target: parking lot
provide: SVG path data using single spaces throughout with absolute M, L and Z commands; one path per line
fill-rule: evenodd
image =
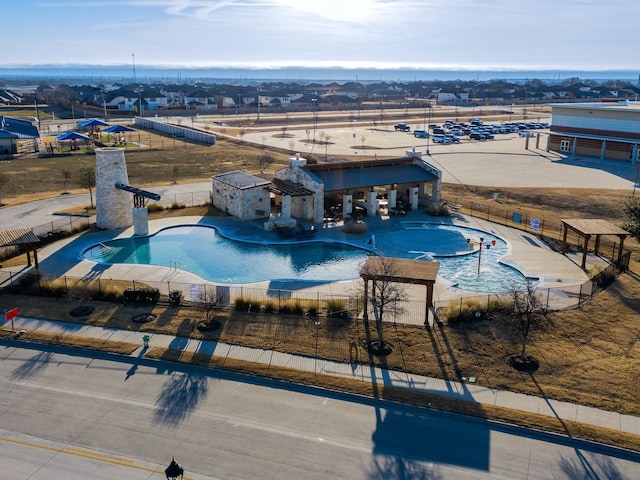
M 357 158 L 364 160 L 405 156 L 407 151 L 414 150 L 421 153 L 428 162 L 441 169 L 444 182 L 484 186 L 509 187 L 556 187 L 605 188 L 632 191 L 638 168 L 631 163 L 587 157 L 578 157 L 547 151 L 548 129 L 531 130 L 534 136 L 530 138 L 521 136 L 517 133 L 494 134 L 494 140 L 473 140 L 461 135 L 459 143 L 434 143 L 431 138 L 416 138 L 412 131 L 425 128 L 422 122 L 410 122 L 412 132 L 395 131 L 394 125 L 375 125 L 368 123 L 354 122 L 350 125 L 332 128 L 319 125 L 314 131 L 313 125 L 297 129 L 288 129 L 285 137 L 279 132 L 254 130 L 244 134 L 243 139 L 257 144 L 274 146 L 304 155 L 312 155 L 320 160 L 335 161 Z M 430 156 L 426 155 L 428 147 Z

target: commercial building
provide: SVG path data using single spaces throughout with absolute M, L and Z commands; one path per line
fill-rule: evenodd
M 575 155 L 581 155 L 597 157 L 601 159 L 607 159 L 637 162 L 639 157 L 640 131 L 640 103 L 625 100 L 612 102 L 563 104 L 552 105 L 552 121 L 548 149 L 554 151 Z

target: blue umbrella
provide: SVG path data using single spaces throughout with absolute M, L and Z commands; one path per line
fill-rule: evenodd
M 101 120 L 97 119 L 90 119 L 80 122 L 79 123 L 80 127 L 84 128 L 88 127 L 109 126 L 110 124 Z
M 78 140 L 84 140 L 89 141 L 92 139 L 91 138 L 85 135 L 75 132 L 67 132 L 57 137 L 58 142 L 59 141 Z
M 104 130 L 104 132 L 109 133 L 123 133 L 135 131 L 135 130 L 129 127 L 120 125 L 114 125 Z

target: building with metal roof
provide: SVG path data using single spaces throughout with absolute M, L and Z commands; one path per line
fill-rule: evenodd
M 420 205 L 426 206 L 440 201 L 441 183 L 441 173 L 437 168 L 423 160 L 418 152 L 408 151 L 406 157 L 388 160 L 373 160 L 328 164 L 307 165 L 306 160 L 297 156 L 291 159 L 289 166 L 276 172 L 275 177 L 279 183 L 304 188 L 309 193 L 294 196 L 284 193 L 281 203 L 283 217 L 290 213 L 293 217 L 320 223 L 326 219 L 338 216 L 345 219 L 357 216 L 372 216 L 383 210 L 387 213 L 399 213 L 409 210 L 417 210 Z
M 270 192 L 271 182 L 267 180 L 239 171 L 226 172 L 212 177 L 212 203 L 217 208 L 243 220 L 251 220 L 268 217 L 270 213 Z
M 640 103 L 623 100 L 587 103 L 557 104 L 552 105 L 552 123 L 550 129 L 548 149 L 554 151 L 575 155 L 583 155 L 609 159 L 637 162 L 639 158 L 640 130 Z
M 0 116 L 0 158 L 5 157 L 11 157 L 15 154 L 20 153 L 33 153 L 38 151 L 37 141 L 40 137 L 38 128 L 28 121 L 8 117 L 4 116 Z

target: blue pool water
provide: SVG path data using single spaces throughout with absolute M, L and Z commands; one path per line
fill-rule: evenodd
M 362 249 L 337 243 L 318 242 L 263 245 L 231 240 L 223 237 L 213 228 L 202 226 L 181 226 L 164 229 L 152 236 L 120 239 L 93 246 L 82 253 L 85 259 L 108 264 L 139 264 L 178 267 L 215 283 L 238 284 L 277 280 L 297 280 L 325 282 L 358 278 L 358 274 L 369 253 Z M 508 266 L 500 264 L 498 260 L 509 251 L 509 246 L 504 240 L 482 231 L 465 227 L 417 222 L 403 222 L 402 229 L 384 234 L 380 237 L 392 252 L 385 252 L 391 256 L 415 259 L 435 260 L 440 262 L 439 276 L 463 290 L 483 292 L 505 292 L 513 285 L 525 280 L 520 272 Z M 480 237 L 484 239 L 481 255 L 478 248 Z
M 505 292 L 514 286 L 523 284 L 526 279 L 518 270 L 500 263 L 499 259 L 509 252 L 509 245 L 503 239 L 484 231 L 466 227 L 418 222 L 404 222 L 401 230 L 387 234 L 385 240 L 393 246 L 395 255 L 407 258 L 440 261 L 439 275 L 461 289 L 480 292 Z M 483 241 L 481 254 L 479 247 L 481 237 Z
M 82 254 L 85 259 L 107 264 L 140 264 L 172 267 L 177 266 L 212 282 L 230 284 L 259 282 L 269 280 L 293 280 L 335 281 L 357 278 L 358 273 L 368 254 L 365 250 L 341 244 L 320 242 L 280 245 L 263 245 L 234 241 L 223 237 L 213 228 L 201 226 L 179 226 L 165 229 L 150 237 L 133 237 L 115 240 L 91 247 Z

